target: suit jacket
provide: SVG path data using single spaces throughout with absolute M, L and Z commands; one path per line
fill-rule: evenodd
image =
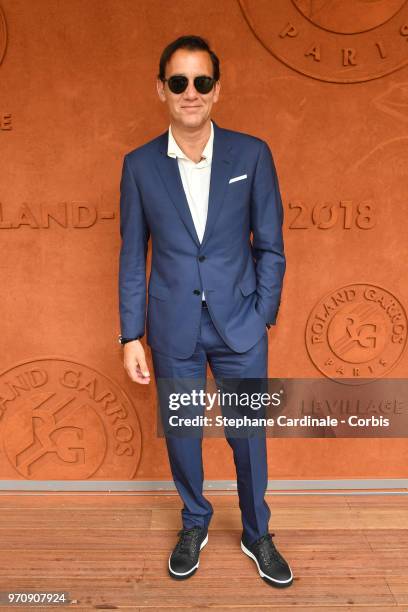
M 283 209 L 276 170 L 270 149 L 266 142 L 248 134 L 221 128 L 213 120 L 214 136 L 207 222 L 202 243 L 198 239 L 182 183 L 177 160 L 167 155 L 168 131 L 124 155 L 120 191 L 120 232 L 122 240 L 119 259 L 119 307 L 122 336 L 131 338 L 144 334 L 146 322 L 147 343 L 157 351 L 180 358 L 188 358 L 193 354 L 198 337 L 201 313 L 201 294 L 204 289 L 209 311 L 216 329 L 230 349 L 238 353 L 248 351 L 265 332 L 265 325 L 276 325 L 286 264 L 282 231 Z M 146 318 L 146 259 L 149 237 L 152 242 L 151 272 L 148 287 L 147 323 Z

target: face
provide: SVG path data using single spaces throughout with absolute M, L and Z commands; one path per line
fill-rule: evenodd
M 175 75 L 184 75 L 190 80 L 185 91 L 179 94 L 172 93 L 169 88 L 168 83 L 157 80 L 157 89 L 160 100 L 167 104 L 172 124 L 176 124 L 184 128 L 197 128 L 204 124 L 210 116 L 213 104 L 218 101 L 220 86 L 220 81 L 215 83 L 212 90 L 206 94 L 199 93 L 194 86 L 193 79 L 197 76 L 213 76 L 213 68 L 210 56 L 206 51 L 191 51 L 184 49 L 178 49 L 171 57 L 166 67 L 165 79 Z

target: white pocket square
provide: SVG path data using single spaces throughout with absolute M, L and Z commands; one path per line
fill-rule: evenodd
M 229 180 L 229 184 L 237 181 L 242 180 L 247 178 L 247 174 L 243 174 L 245 175 L 242 175 L 232 178 Z

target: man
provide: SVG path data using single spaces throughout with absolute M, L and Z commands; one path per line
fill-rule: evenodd
M 219 60 L 206 41 L 198 36 L 183 36 L 168 45 L 162 53 L 157 84 L 158 95 L 169 111 L 170 125 L 167 131 L 124 156 L 121 184 L 121 245 L 119 275 L 119 290 L 121 329 L 120 341 L 124 344 L 124 366 L 132 381 L 149 385 L 150 375 L 140 338 L 144 335 L 146 299 L 146 259 L 148 240 L 152 237 L 152 263 L 148 289 L 147 342 L 151 348 L 155 378 L 206 378 L 207 361 L 215 377 L 267 378 L 268 340 L 266 328 L 276 323 L 286 264 L 282 233 L 283 211 L 277 176 L 270 149 L 264 140 L 246 134 L 221 128 L 210 117 L 213 104 L 218 101 L 220 92 Z M 268 584 L 279 587 L 289 586 L 293 580 L 292 570 L 275 547 L 268 529 L 270 510 L 264 498 L 267 485 L 267 457 L 265 436 L 240 438 L 226 437 L 233 451 L 243 527 L 241 548 L 256 564 L 260 575 Z M 169 575 L 176 579 L 189 579 L 198 569 L 200 551 L 208 541 L 208 528 L 213 512 L 212 505 L 203 495 L 202 437 L 165 436 L 174 483 L 184 503 L 180 536 L 168 562 Z

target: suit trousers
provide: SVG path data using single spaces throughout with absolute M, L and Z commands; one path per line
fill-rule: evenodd
M 185 359 L 169 356 L 152 349 L 153 366 L 155 378 L 178 379 L 197 379 L 206 380 L 207 361 L 216 382 L 219 377 L 230 378 L 267 378 L 268 370 L 268 338 L 266 329 L 262 338 L 245 353 L 234 353 L 221 338 L 213 322 L 208 308 L 203 305 L 197 344 L 191 357 Z M 265 493 L 267 486 L 267 451 L 265 434 L 252 437 L 230 437 L 225 433 L 228 444 L 232 449 L 235 466 L 243 532 L 247 542 L 251 544 L 267 532 L 271 512 L 265 500 Z M 166 433 L 165 438 L 171 471 L 176 488 L 184 504 L 181 514 L 183 528 L 190 528 L 196 525 L 208 528 L 213 514 L 213 506 L 203 494 L 203 483 L 204 477 L 202 455 L 202 436 L 192 437 L 176 437 Z

